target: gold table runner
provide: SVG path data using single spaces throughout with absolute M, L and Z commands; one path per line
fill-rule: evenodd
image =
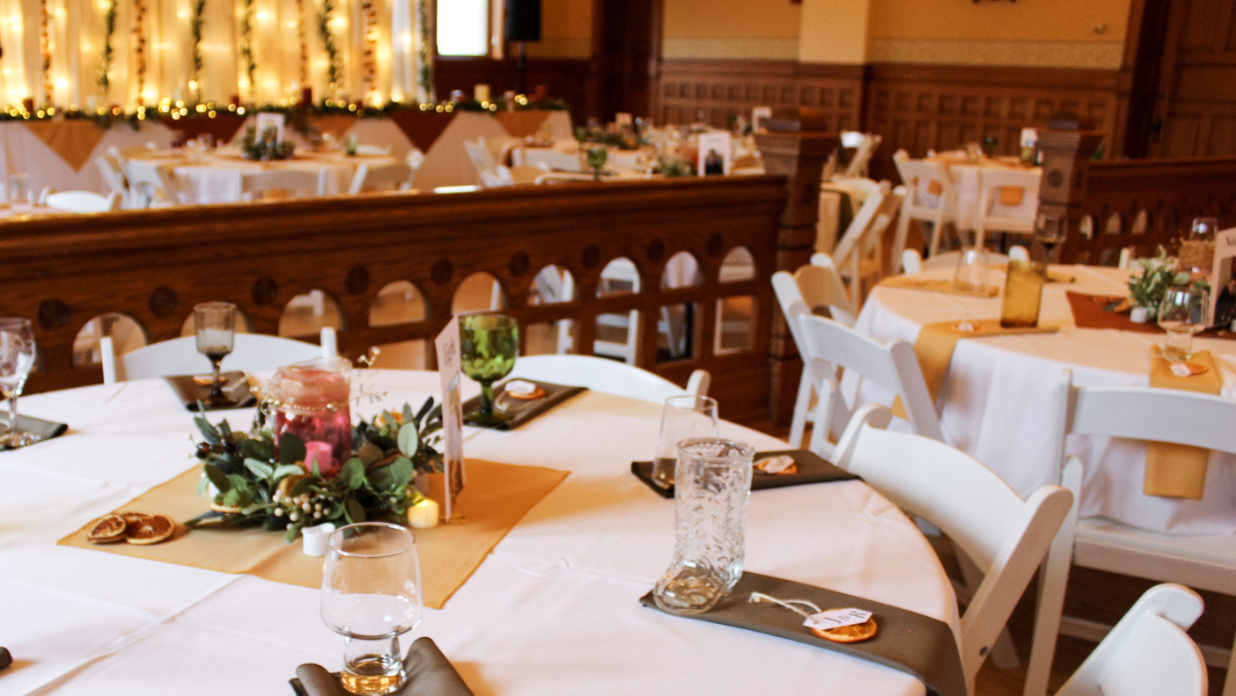
M 465 524 L 443 525 L 430 529 L 414 529 L 422 575 L 424 605 L 439 610 L 459 587 L 467 580 L 496 544 L 521 520 L 530 509 L 567 477 L 569 471 L 469 460 L 466 466 L 468 482 L 457 502 L 459 512 L 468 520 Z M 100 545 L 90 544 L 85 538 L 89 524 L 60 540 L 59 545 L 91 549 L 229 573 L 248 573 L 268 580 L 313 588 L 321 586 L 324 559 L 305 555 L 299 538 L 285 545 L 282 532 L 257 528 L 235 529 L 201 528 L 189 530 L 180 525 L 171 541 L 145 546 L 124 543 Z M 197 516 L 208 509 L 208 500 L 195 494 L 201 468 L 197 466 L 153 488 L 117 510 L 167 515 L 179 523 Z
M 51 149 L 75 171 L 80 171 L 90 160 L 90 156 L 106 133 L 106 129 L 99 126 L 91 119 L 71 120 L 25 121 L 24 126 Z
M 1144 493 L 1150 495 L 1198 500 L 1203 497 L 1209 454 L 1209 449 L 1174 443 L 1147 441 L 1144 481 Z M 1182 390 L 1214 395 L 1220 395 L 1223 383 L 1216 364 L 1208 351 L 1196 351 L 1188 362 L 1202 365 L 1208 369 L 1202 374 L 1181 377 L 1171 372 L 1171 362 L 1162 356 L 1160 346 L 1151 345 L 1149 382 L 1151 387 Z
M 995 298 L 999 293 L 999 288 L 995 286 L 989 286 L 981 291 L 956 287 L 951 280 L 934 278 L 925 278 L 914 275 L 903 275 L 885 278 L 878 284 L 883 287 L 903 288 L 963 295 L 984 298 Z

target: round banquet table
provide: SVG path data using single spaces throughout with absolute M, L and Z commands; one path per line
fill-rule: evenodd
M 1162 334 L 1076 328 L 1065 292 L 1127 297 L 1126 270 L 1088 266 L 1056 266 L 1055 271 L 1076 277 L 1074 283 L 1047 283 L 1043 293 L 1039 323 L 1060 325 L 1059 333 L 989 337 L 959 340 L 937 404 L 945 440 L 988 465 L 1023 497 L 1053 480 L 1052 466 L 1060 388 L 1065 368 L 1070 368 L 1075 386 L 1148 387 L 1149 346 L 1162 342 Z M 1150 496 L 1143 494 L 1144 444 L 1128 440 L 1070 436 L 1067 451 L 1080 457 L 1085 469 L 1080 516 L 1100 516 L 1140 528 L 1177 535 L 1236 533 L 1236 462 L 1228 455 L 1211 454 L 1203 501 L 1193 501 Z M 1000 317 L 1001 297 L 991 299 L 911 289 L 877 286 L 863 307 L 856 324 L 858 331 L 882 341 L 901 339 L 913 343 L 924 323 Z M 1236 397 L 1236 341 L 1213 338 L 1197 338 L 1194 349 L 1210 350 L 1220 368 L 1224 383 L 1223 396 Z M 892 394 L 852 375 L 842 383 L 848 403 L 891 402 Z M 951 278 L 953 269 L 934 269 L 923 272 L 925 277 Z M 1003 286 L 1004 272 L 993 272 L 989 281 Z M 893 427 L 909 425 L 896 420 Z
M 637 603 L 668 564 L 674 544 L 674 507 L 628 473 L 631 459 L 646 458 L 658 431 L 659 405 L 588 391 L 512 433 L 465 429 L 465 455 L 514 464 L 569 469 L 571 474 L 512 529 L 441 610 L 426 610 L 423 622 L 404 642 L 424 634 L 433 638 L 478 696 L 657 693 L 922 695 L 922 684 L 906 675 L 866 661 L 756 633 L 662 614 Z M 23 413 L 70 423 L 66 435 L 25 449 L 0 453 L 0 601 L 3 607 L 0 642 L 12 651 L 15 665 L 0 675 L 4 694 L 280 694 L 299 663 L 315 661 L 337 670 L 343 642 L 319 620 L 318 590 L 60 545 L 55 541 L 189 467 L 191 418 L 160 379 L 59 391 L 22 399 Z M 929 545 L 902 513 L 859 481 L 757 491 L 750 499 L 746 568 L 887 602 L 945 621 L 958 632 L 954 595 Z M 382 395 L 357 407 L 364 416 L 438 393 L 438 375 L 428 372 L 375 371 L 367 376 L 368 392 Z M 776 439 L 727 423 L 723 433 L 767 449 L 785 446 Z M 246 427 L 252 410 L 211 414 Z M 466 379 L 465 398 L 479 390 Z

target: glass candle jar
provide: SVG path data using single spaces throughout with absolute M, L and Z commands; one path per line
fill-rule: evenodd
M 264 406 L 274 415 L 273 430 L 277 443 L 284 433 L 296 435 L 306 443 L 307 459 L 306 465 L 311 471 L 315 460 L 322 475 L 329 478 L 337 474 L 352 453 L 352 426 L 350 416 L 350 364 L 345 360 L 321 358 L 280 368 L 266 384 Z M 328 451 L 329 456 L 321 456 Z
M 1043 287 L 1047 277 L 1047 265 L 1041 262 L 1009 260 L 1007 276 L 1001 314 L 1001 326 L 1008 328 L 1027 328 L 1037 326 L 1038 322 Z

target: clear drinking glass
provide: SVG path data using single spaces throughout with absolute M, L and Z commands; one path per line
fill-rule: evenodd
M 663 610 L 680 614 L 695 614 L 707 611 L 728 594 L 741 577 L 744 557 L 744 541 L 754 448 L 744 443 L 715 438 L 697 438 L 683 441 L 678 446 L 675 498 L 676 506 L 676 547 L 671 564 L 654 589 L 654 601 Z
M 39 441 L 39 437 L 23 431 L 18 424 L 17 400 L 23 389 L 27 378 L 34 364 L 36 353 L 36 344 L 31 322 L 23 318 L 0 318 L 0 391 L 8 402 L 8 431 L 2 442 L 13 448 L 24 446 Z
M 1036 216 L 1035 227 L 1035 238 L 1043 247 L 1045 251 L 1044 262 L 1050 263 L 1053 251 L 1066 240 L 1067 226 L 1066 221 L 1054 215 L 1043 213 Z
M 207 402 L 210 406 L 219 407 L 231 405 L 232 401 L 223 392 L 221 378 L 221 361 L 232 352 L 235 332 L 236 305 L 225 302 L 209 302 L 199 304 L 194 307 L 194 316 L 197 350 L 211 361 L 213 370 L 213 379 L 211 392 Z
M 345 637 L 345 650 L 341 681 L 344 688 L 351 694 L 378 695 L 392 693 L 403 685 L 405 676 L 398 636 L 417 627 L 422 615 L 421 582 L 418 555 L 413 535 L 407 528 L 389 523 L 367 522 L 345 526 L 332 533 L 324 568 L 321 598 L 321 617 L 329 628 Z
M 1163 355 L 1170 360 L 1185 361 L 1191 359 L 1193 335 L 1205 329 L 1209 294 L 1205 288 L 1195 287 L 1171 288 L 1166 291 L 1160 305 L 1158 313 L 1158 324 L 1166 333 Z
M 957 289 L 978 294 L 987 293 L 989 269 L 987 252 L 983 247 L 965 250 L 959 257 L 954 276 L 954 285 Z
M 714 398 L 687 394 L 667 398 L 664 403 L 659 434 L 654 453 L 652 480 L 657 484 L 667 489 L 674 484 L 679 442 L 689 438 L 718 437 L 718 404 Z
M 10 206 L 15 207 L 28 207 L 32 205 L 32 199 L 29 184 L 29 179 L 27 174 L 23 173 L 9 175 L 7 200 Z

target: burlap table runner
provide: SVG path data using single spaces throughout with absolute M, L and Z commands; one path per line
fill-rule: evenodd
M 64 161 L 76 171 L 80 171 L 84 165 L 90 161 L 90 156 L 106 133 L 106 129 L 99 126 L 92 120 L 68 120 L 28 121 L 24 123 L 25 127 L 51 149 Z
M 528 511 L 563 480 L 570 472 L 540 467 L 510 465 L 477 460 L 467 460 L 467 484 L 456 504 L 468 523 L 414 530 L 421 567 L 424 605 L 438 610 L 475 570 L 491 550 Z M 149 546 L 125 544 L 93 545 L 85 540 L 89 524 L 60 540 L 59 545 L 91 549 L 229 573 L 245 573 L 277 582 L 313 588 L 321 587 L 323 559 L 304 555 L 300 539 L 285 545 L 282 533 L 255 529 L 178 528 L 172 540 Z M 197 466 L 154 488 L 117 510 L 166 515 L 179 522 L 194 518 L 208 509 L 208 500 L 195 494 L 201 469 Z
M 1209 454 L 1208 449 L 1186 445 L 1147 440 L 1144 480 L 1144 494 L 1198 500 L 1203 497 Z M 1150 349 L 1150 366 L 1149 381 L 1151 387 L 1182 390 L 1219 396 L 1223 385 L 1222 377 L 1209 351 L 1196 351 L 1188 362 L 1206 367 L 1205 373 L 1181 377 L 1171 372 L 1171 362 L 1162 356 L 1160 346 L 1152 345 Z

